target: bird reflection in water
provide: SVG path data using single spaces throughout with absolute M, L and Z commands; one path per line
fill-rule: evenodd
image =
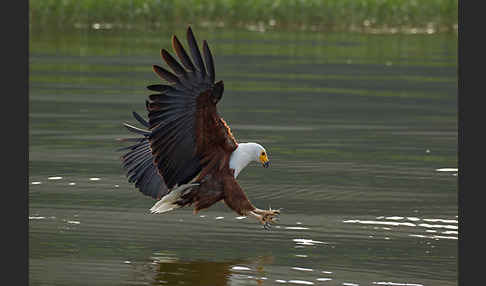
M 175 259 L 159 261 L 155 261 L 155 275 L 154 280 L 161 285 L 199 285 L 203 286 L 208 285 L 217 286 L 246 285 L 245 281 L 252 280 L 252 284 L 263 285 L 264 280 L 266 280 L 264 268 L 265 265 L 272 263 L 274 257 L 268 256 L 263 257 L 258 257 L 254 259 L 245 259 L 220 262 L 199 260 L 193 261 L 180 261 Z

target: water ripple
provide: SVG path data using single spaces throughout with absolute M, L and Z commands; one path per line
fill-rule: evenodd
M 296 284 L 305 285 L 314 285 L 314 282 L 302 280 L 289 280 L 288 283 Z
M 439 225 L 423 224 L 422 224 L 417 225 L 423 227 L 428 228 L 439 228 L 454 229 L 458 229 L 458 227 L 453 225 Z
M 416 226 L 415 224 L 406 222 L 391 222 L 381 221 L 363 220 L 344 220 L 343 223 L 351 223 L 366 224 L 381 225 L 400 226 L 409 226 L 413 227 Z
M 359 224 L 378 225 L 391 226 L 389 227 L 381 227 L 382 230 L 393 231 L 392 227 L 401 227 L 424 228 L 424 233 L 438 233 L 438 230 L 444 229 L 447 231 L 442 231 L 440 235 L 408 234 L 409 237 L 414 237 L 438 239 L 458 239 L 457 237 L 458 221 L 454 219 L 430 218 L 407 217 L 397 216 L 379 216 L 374 220 L 365 220 L 353 219 L 343 220 L 342 223 Z M 416 223 L 421 221 L 430 223 Z M 385 239 L 390 239 L 390 237 L 386 235 Z M 373 234 L 367 237 L 374 238 Z M 377 226 L 372 229 L 379 229 Z M 435 224 L 431 224 L 431 222 L 435 222 Z M 455 235 L 457 236 L 450 236 Z
M 315 270 L 308 268 L 296 267 L 292 267 L 293 271 L 294 270 L 300 271 L 311 272 Z
M 373 284 L 377 285 L 394 286 L 424 286 L 423 284 L 409 283 L 405 283 L 387 282 L 373 282 Z
M 284 227 L 285 229 L 292 230 L 307 230 L 310 228 L 304 227 Z
M 328 244 L 328 243 L 320 241 L 318 241 L 310 239 L 306 239 L 296 238 L 298 239 L 293 239 L 294 242 L 299 245 L 307 245 L 312 246 L 318 244 Z
M 241 271 L 250 271 L 251 269 L 247 267 L 241 266 L 234 266 L 230 269 L 232 270 Z
M 436 239 L 447 239 L 458 240 L 458 237 L 453 236 L 449 236 L 431 235 L 432 236 L 425 235 L 411 234 L 408 236 L 413 237 L 425 238 Z
M 53 177 L 48 177 L 48 180 L 59 180 L 63 178 L 64 177 L 59 176 L 55 176 Z

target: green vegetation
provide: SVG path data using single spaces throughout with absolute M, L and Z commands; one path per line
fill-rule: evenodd
M 192 24 L 212 26 L 230 26 L 245 27 L 251 30 L 262 31 L 275 28 L 319 30 L 345 30 L 369 32 L 389 32 L 410 31 L 414 33 L 430 33 L 457 30 L 458 14 L 458 0 L 429 0 L 425 1 L 409 0 L 253 0 L 246 1 L 230 0 L 188 0 L 184 1 L 168 0 L 107 0 L 103 1 L 93 0 L 31 0 L 29 17 L 31 28 L 51 27 L 55 26 L 65 28 L 118 28 L 156 28 L 162 26 Z

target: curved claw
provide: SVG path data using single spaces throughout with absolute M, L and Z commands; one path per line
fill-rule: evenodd
M 271 229 L 271 224 L 268 222 L 266 222 L 263 224 L 263 228 L 268 231 L 272 230 Z
M 278 223 L 280 214 L 280 209 L 275 210 L 270 208 L 268 209 L 270 210 L 266 210 L 254 209 L 256 210 L 250 212 L 251 216 L 252 215 L 259 220 L 262 224 L 264 229 L 268 231 L 271 230 L 272 224 L 274 224 Z
M 274 217 L 269 220 L 273 223 L 278 223 L 279 219 L 278 217 Z

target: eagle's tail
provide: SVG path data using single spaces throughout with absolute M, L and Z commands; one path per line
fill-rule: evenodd
M 192 187 L 200 185 L 197 183 L 187 183 L 189 184 L 184 184 L 180 186 L 176 186 L 166 195 L 155 204 L 150 210 L 152 214 L 164 213 L 181 207 L 185 204 L 176 204 L 182 197 L 184 195 L 191 191 Z

